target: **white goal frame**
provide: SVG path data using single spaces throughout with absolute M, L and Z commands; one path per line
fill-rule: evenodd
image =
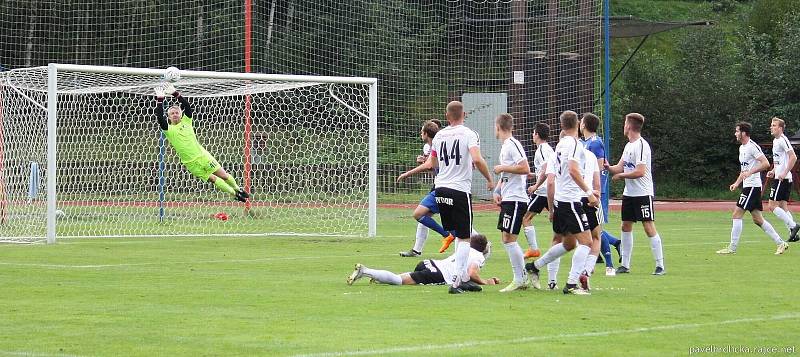
M 368 120 L 368 192 L 368 237 L 375 237 L 377 233 L 377 134 L 377 117 L 378 113 L 377 84 L 377 78 L 291 75 L 201 71 L 184 70 L 180 72 L 182 78 L 198 78 L 244 80 L 269 80 L 273 81 L 329 83 L 369 85 L 369 108 L 368 113 L 361 113 L 337 98 L 341 103 Z M 58 72 L 73 72 L 162 76 L 166 70 L 162 69 L 134 68 L 50 63 L 48 67 L 47 94 L 47 172 L 56 173 L 58 137 L 57 139 L 57 115 Z M 56 175 L 47 175 L 46 189 L 47 193 L 46 206 L 47 210 L 46 229 L 46 240 L 48 244 L 55 243 L 57 218 Z

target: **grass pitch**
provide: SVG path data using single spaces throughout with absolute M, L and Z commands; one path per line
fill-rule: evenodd
M 411 247 L 416 226 L 408 210 L 385 209 L 380 212 L 378 239 L 290 238 L 103 239 L 63 240 L 55 245 L 0 245 L 0 356 L 77 356 L 398 355 L 579 355 L 684 355 L 708 348 L 736 348 L 744 352 L 772 351 L 797 354 L 800 291 L 795 274 L 800 260 L 800 245 L 794 243 L 783 256 L 774 256 L 775 245 L 747 220 L 737 256 L 718 256 L 714 252 L 727 244 L 730 230 L 729 212 L 660 212 L 657 224 L 664 243 L 667 276 L 651 276 L 653 262 L 648 241 L 639 225 L 636 229 L 632 274 L 613 277 L 604 277 L 602 266 L 598 264 L 591 296 L 567 296 L 555 291 L 526 291 L 504 294 L 497 292 L 503 285 L 486 287 L 483 293 L 449 296 L 444 286 L 399 286 L 371 285 L 364 279 L 349 287 L 344 282 L 356 262 L 400 272 L 411 270 L 419 259 L 398 257 L 397 252 Z M 507 282 L 512 274 L 498 235 L 495 212 L 476 213 L 476 228 L 487 235 L 494 244 L 493 254 L 482 274 L 498 277 Z M 549 246 L 545 218 L 536 217 L 541 246 Z M 432 232 L 423 258 L 437 258 L 438 240 Z M 569 258 L 563 259 L 559 279 L 562 286 L 569 269 Z M 782 235 L 786 231 L 771 214 L 766 214 Z M 618 223 L 612 223 L 609 231 L 618 234 Z M 618 214 L 612 214 L 612 222 L 620 220 Z

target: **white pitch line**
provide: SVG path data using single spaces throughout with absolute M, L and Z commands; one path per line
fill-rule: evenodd
M 373 257 L 388 256 L 388 254 L 368 254 L 366 255 L 355 255 L 337 256 L 333 255 L 321 256 L 298 256 L 276 257 L 271 257 L 251 259 L 240 259 L 193 261 L 163 262 L 130 263 L 114 264 L 82 265 L 54 264 L 25 263 L 7 262 L 0 262 L 0 265 L 15 266 L 24 266 L 50 268 L 65 268 L 88 269 L 110 268 L 119 267 L 153 266 L 166 265 L 184 265 L 203 264 L 226 263 L 241 263 L 260 262 L 305 259 L 345 258 Z
M 80 357 L 75 355 L 56 353 L 58 354 L 48 353 L 37 352 L 21 351 L 4 351 L 0 350 L 0 356 L 28 357 Z
M 323 357 L 344 356 L 377 355 L 399 353 L 407 353 L 448 349 L 455 350 L 471 347 L 504 344 L 518 344 L 539 341 L 557 340 L 590 337 L 597 337 L 621 334 L 633 334 L 667 330 L 688 329 L 732 324 L 796 319 L 800 318 L 800 314 L 790 314 L 788 315 L 781 315 L 765 318 L 749 318 L 692 324 L 679 324 L 610 331 L 564 334 L 544 336 L 533 336 L 511 339 L 484 340 L 471 342 L 430 345 L 396 347 L 381 349 L 318 353 L 293 355 L 297 357 Z

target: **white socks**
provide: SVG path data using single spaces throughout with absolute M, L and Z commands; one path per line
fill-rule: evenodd
M 651 249 L 655 262 L 657 267 L 661 267 L 664 268 L 664 262 L 662 246 L 661 239 L 658 233 L 654 237 L 650 237 Z
M 762 230 L 777 244 L 779 244 L 783 243 L 783 241 L 773 227 L 768 221 L 764 220 L 761 226 Z
M 585 270 L 586 262 L 587 257 L 590 251 L 590 247 L 586 245 L 578 244 L 574 251 L 572 259 L 572 266 L 567 280 L 567 284 L 577 284 L 580 274 Z
M 503 244 L 508 254 L 512 269 L 515 283 L 523 283 L 525 279 L 524 258 L 522 250 L 517 241 Z
M 782 220 L 788 229 L 790 229 L 794 228 L 796 224 L 791 215 L 788 211 L 784 210 L 780 207 L 776 207 L 773 211 L 774 214 Z
M 539 269 L 567 253 L 567 250 L 564 248 L 562 243 L 557 243 L 559 244 L 554 245 L 540 258 L 534 262 L 535 268 Z
M 633 232 L 621 232 L 621 244 L 622 266 L 627 267 L 625 268 L 630 268 L 632 250 L 633 250 Z
M 456 287 L 462 282 L 468 281 L 470 280 L 468 275 L 467 266 L 469 256 L 470 246 L 469 241 L 457 239 L 456 243 L 455 252 L 456 266 L 457 270 L 456 272 L 459 278 L 455 279 L 453 286 Z
M 534 250 L 539 248 L 538 247 L 538 243 L 536 237 L 536 231 L 534 227 L 535 226 L 529 226 L 524 228 L 524 230 L 527 242 L 530 248 Z
M 428 236 L 428 227 L 427 227 L 421 223 L 418 223 L 417 228 L 416 234 L 416 238 L 413 250 L 420 253 L 423 251 L 423 248 Z
M 548 282 L 557 282 L 557 277 L 560 266 L 560 257 L 555 259 L 548 264 L 547 263 L 548 278 Z
M 402 278 L 397 274 L 384 270 L 380 270 L 372 269 L 365 267 L 362 270 L 365 275 L 370 277 L 381 283 L 396 285 L 402 285 Z
M 584 270 L 590 277 L 593 274 L 595 266 L 597 263 L 597 255 L 595 255 L 589 254 L 586 259 Z
M 732 219 L 732 225 L 730 245 L 729 250 L 735 251 L 737 248 L 741 233 L 743 224 L 742 219 Z

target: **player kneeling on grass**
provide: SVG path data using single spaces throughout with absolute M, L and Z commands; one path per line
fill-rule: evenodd
M 234 177 L 225 171 L 214 157 L 198 142 L 193 125 L 193 110 L 187 99 L 182 96 L 172 84 L 168 83 L 162 86 L 155 87 L 154 91 L 157 98 L 157 104 L 155 112 L 160 127 L 165 136 L 178 155 L 183 165 L 195 176 L 202 180 L 212 182 L 220 191 L 230 194 L 240 201 L 244 202 L 249 198 L 249 194 L 239 187 Z M 172 94 L 181 104 L 170 107 L 167 111 L 168 119 L 164 114 L 163 102 L 166 94 Z
M 366 276 L 380 283 L 395 285 L 414 285 L 418 284 L 433 285 L 453 284 L 458 272 L 455 254 L 441 260 L 424 260 L 419 262 L 413 272 L 398 274 L 385 270 L 378 270 L 369 268 L 359 263 L 355 265 L 355 269 L 347 279 L 347 284 L 351 285 L 357 280 Z M 490 245 L 483 234 L 471 235 L 469 256 L 467 264 L 470 281 L 461 284 L 460 289 L 471 291 L 481 291 L 482 289 L 479 285 L 491 285 L 500 284 L 500 279 L 493 277 L 485 280 L 480 277 L 479 273 L 490 253 Z

